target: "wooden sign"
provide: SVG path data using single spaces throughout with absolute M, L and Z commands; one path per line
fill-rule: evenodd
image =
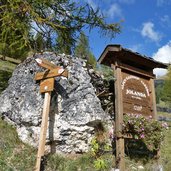
M 50 70 L 56 68 L 57 66 L 51 62 L 45 59 L 41 58 L 36 58 L 38 59 L 35 59 L 39 66 L 43 67 Z
M 41 166 L 42 158 L 44 155 L 45 146 L 46 140 L 46 134 L 48 126 L 48 117 L 50 109 L 51 92 L 53 91 L 54 87 L 55 79 L 53 78 L 60 76 L 68 77 L 68 72 L 61 67 L 55 65 L 47 60 L 38 58 L 36 61 L 40 66 L 45 68 L 49 70 L 48 71 L 36 73 L 35 78 L 35 80 L 41 80 L 40 87 L 40 92 L 45 94 L 44 102 L 42 119 L 40 135 L 39 145 L 38 149 L 37 158 L 36 164 L 35 171 L 39 171 L 41 170 Z
M 123 113 L 128 113 L 141 114 L 146 116 L 153 115 L 153 111 L 151 107 L 152 106 L 151 97 L 150 79 L 140 76 L 135 75 L 131 73 L 126 73 L 122 71 L 122 80 L 121 85 L 123 100 Z
M 40 92 L 42 93 L 49 92 L 53 91 L 54 87 L 54 78 L 47 78 L 49 79 L 42 80 L 40 84 Z
M 35 80 L 40 80 L 44 79 L 49 78 L 60 76 L 68 77 L 68 71 L 63 69 L 62 67 L 57 67 L 57 65 L 55 69 L 54 69 L 43 72 L 36 73 L 35 78 Z

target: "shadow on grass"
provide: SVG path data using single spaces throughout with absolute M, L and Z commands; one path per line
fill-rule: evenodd
M 125 153 L 132 159 L 143 159 L 144 162 L 148 162 L 148 160 L 153 159 L 155 159 L 157 156 L 157 151 L 153 151 L 149 150 L 143 141 L 139 140 L 131 139 L 125 139 Z
M 12 74 L 12 72 L 0 70 L 0 94 L 8 85 L 8 81 Z
M 154 151 L 149 150 L 143 141 L 135 139 L 125 139 L 125 152 L 126 156 L 127 156 L 132 160 L 137 161 L 141 160 L 143 163 L 144 164 L 148 163 L 149 161 L 154 159 L 156 160 L 158 156 L 157 155 L 157 151 L 154 150 Z M 116 144 L 117 143 L 113 142 L 113 150 L 115 151 L 113 151 L 116 156 Z

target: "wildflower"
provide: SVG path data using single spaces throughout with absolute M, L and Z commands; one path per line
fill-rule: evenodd
M 163 124 L 162 122 L 162 127 L 166 129 L 168 129 L 169 128 L 167 123 L 165 121 Z
M 145 138 L 145 136 L 146 135 L 142 134 L 140 136 L 141 139 Z
M 149 119 L 152 119 L 152 116 L 150 114 Z

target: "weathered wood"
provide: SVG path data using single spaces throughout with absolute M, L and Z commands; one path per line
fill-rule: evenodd
M 152 106 L 152 111 L 153 115 L 152 115 L 154 119 L 158 120 L 157 119 L 157 112 L 156 101 L 155 90 L 154 83 L 154 79 L 151 78 L 150 81 L 151 88 L 151 92 L 152 104 L 151 102 Z
M 114 70 L 114 74 L 116 79 L 115 84 L 115 126 L 116 144 L 116 167 L 121 170 L 119 171 L 124 171 L 125 169 L 125 163 L 124 156 L 125 158 L 124 147 L 124 139 L 122 133 L 123 115 L 123 101 L 122 97 L 121 80 L 122 82 L 121 68 L 118 67 L 118 62 L 116 62 L 114 66 L 113 64 L 112 67 Z
M 54 87 L 54 78 L 47 78 L 49 79 L 42 80 L 40 84 L 40 93 L 48 92 L 53 91 Z
M 35 171 L 40 171 L 41 167 L 41 161 L 44 154 L 45 146 L 46 139 L 46 135 L 48 124 L 48 119 L 50 107 L 51 92 L 46 92 L 45 94 L 44 103 L 43 110 L 42 119 L 41 128 L 40 135 L 39 144 L 37 156 L 37 159 Z
M 50 70 L 55 69 L 57 66 L 49 61 L 45 59 L 41 58 L 36 58 L 38 59 L 35 59 L 39 66 L 43 67 Z
M 120 68 L 125 70 L 133 72 L 142 76 L 153 78 L 155 78 L 155 76 L 152 71 L 150 71 L 148 72 L 142 69 L 138 68 L 134 66 L 131 66 L 127 64 L 121 63 L 120 66 Z
M 41 80 L 47 78 L 55 77 L 60 76 L 68 77 L 68 71 L 63 69 L 63 68 L 55 66 L 57 67 L 54 69 L 43 72 L 36 73 L 35 78 L 34 78 L 36 81 Z

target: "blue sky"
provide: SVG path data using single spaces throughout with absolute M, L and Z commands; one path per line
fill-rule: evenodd
M 144 55 L 152 57 L 157 60 L 163 62 L 171 63 L 171 0 L 83 0 L 90 4 L 94 8 L 99 7 L 101 11 L 105 14 L 107 22 L 112 23 L 118 22 L 122 20 L 121 26 L 122 26 L 121 34 L 116 35 L 116 38 L 112 39 L 105 37 L 100 36 L 97 29 L 92 30 L 91 33 L 86 32 L 89 38 L 90 46 L 91 50 L 94 54 L 96 58 L 98 58 L 108 43 L 109 44 L 120 44 L 124 47 L 140 53 Z M 161 70 L 157 70 L 155 74 L 158 76 L 162 75 L 167 72 Z

